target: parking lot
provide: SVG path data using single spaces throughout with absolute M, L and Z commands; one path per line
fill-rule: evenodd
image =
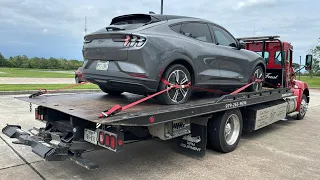
M 178 152 L 174 147 L 174 143 L 157 140 L 150 140 L 126 145 L 123 152 L 116 154 L 106 150 L 102 150 L 86 153 L 85 157 L 99 164 L 101 168 L 94 170 L 87 170 L 77 165 L 69 160 L 61 162 L 46 162 L 31 152 L 31 148 L 26 146 L 13 144 L 11 140 L 1 133 L 0 146 L 0 179 L 12 179 L 16 180 L 21 179 L 131 179 L 184 179 L 260 179 L 320 179 L 320 90 L 313 89 L 310 93 L 311 100 L 307 114 L 303 120 L 293 120 L 281 121 L 255 132 L 249 133 L 244 133 L 237 149 L 231 153 L 225 154 L 218 153 L 208 149 L 204 158 L 200 159 L 189 157 Z M 34 110 L 30 113 L 29 108 L 29 104 L 18 100 L 11 96 L 0 96 L 0 126 L 1 130 L 6 124 L 19 124 L 26 130 L 34 126 L 39 127 L 42 123 L 34 120 Z

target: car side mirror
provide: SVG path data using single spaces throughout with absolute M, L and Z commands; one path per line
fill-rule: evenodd
M 311 70 L 312 68 L 313 56 L 311 54 L 307 54 L 309 55 L 306 55 L 305 68 L 307 70 Z
M 239 41 L 239 49 L 245 49 L 246 48 L 245 45 L 244 41 L 240 40 Z

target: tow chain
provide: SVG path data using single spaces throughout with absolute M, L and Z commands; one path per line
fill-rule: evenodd
M 80 86 L 84 84 L 86 84 L 89 82 L 81 82 L 83 83 L 76 84 L 72 84 L 62 88 L 57 89 L 53 91 L 48 92 L 47 89 L 42 88 L 38 91 L 30 95 L 29 98 L 34 98 L 38 96 L 40 96 L 44 94 L 53 93 L 55 93 L 62 90 L 67 89 L 72 89 L 73 87 Z
M 30 95 L 29 98 L 34 98 L 40 96 L 44 94 L 48 94 L 49 92 L 46 90 L 48 89 L 42 88 L 40 89 L 36 92 Z M 89 83 L 87 82 L 81 82 L 83 83 L 76 84 L 72 84 L 62 88 L 58 89 L 55 90 L 50 92 L 50 93 L 54 93 L 60 91 L 64 89 L 71 89 L 71 88 L 85 84 Z M 32 104 L 30 101 L 29 107 L 29 111 L 32 112 Z

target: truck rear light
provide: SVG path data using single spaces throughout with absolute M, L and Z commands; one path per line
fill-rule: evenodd
M 99 133 L 99 142 L 100 144 L 104 144 L 104 134 L 101 130 Z
M 38 120 L 39 120 L 38 108 L 35 108 L 35 119 Z
M 122 146 L 123 144 L 123 140 L 119 139 L 121 140 L 118 140 L 118 146 Z
M 105 146 L 108 146 L 109 148 L 110 144 L 110 137 L 107 133 L 105 136 Z
M 101 146 L 101 147 L 105 148 L 114 152 L 120 152 L 123 150 L 124 142 L 124 136 L 123 132 L 118 131 L 111 128 L 107 130 L 98 129 L 97 132 L 97 137 L 98 141 L 97 145 Z
M 117 148 L 116 147 L 116 140 L 115 136 L 111 136 L 110 139 L 110 147 L 113 149 Z

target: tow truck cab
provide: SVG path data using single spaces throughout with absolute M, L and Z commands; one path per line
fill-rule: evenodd
M 281 41 L 279 36 L 263 36 L 259 37 L 252 37 L 238 38 L 238 40 L 245 44 L 245 49 L 253 51 L 259 54 L 265 59 L 267 66 L 265 78 L 265 82 L 264 87 L 272 88 L 279 87 L 287 87 L 294 91 L 294 95 L 298 96 L 297 101 L 297 111 L 301 108 L 300 103 L 304 94 L 307 99 L 307 103 L 309 103 L 309 91 L 308 86 L 305 82 L 297 80 L 295 74 L 292 64 L 293 56 L 293 47 L 290 42 Z M 305 66 L 300 69 L 305 68 L 306 70 L 310 70 L 312 66 L 312 55 L 306 55 Z

